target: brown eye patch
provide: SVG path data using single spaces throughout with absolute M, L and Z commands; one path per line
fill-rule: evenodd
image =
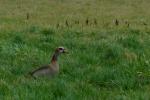
M 63 50 L 63 48 L 59 48 L 59 50 Z

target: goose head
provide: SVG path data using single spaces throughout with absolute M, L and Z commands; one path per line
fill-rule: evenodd
M 68 51 L 63 47 L 58 47 L 57 49 L 56 47 L 55 53 L 54 53 L 52 58 L 51 61 L 53 63 L 57 61 L 59 55 L 63 53 L 68 53 Z
M 68 51 L 63 47 L 58 47 L 57 49 L 56 47 L 55 53 L 61 54 L 62 53 L 68 53 Z

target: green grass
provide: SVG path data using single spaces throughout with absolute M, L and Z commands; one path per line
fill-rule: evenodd
M 92 1 L 88 0 L 81 1 L 79 0 L 61 0 L 57 1 L 53 0 L 32 0 L 30 1 L 26 0 L 22 1 L 14 0 L 13 1 L 7 0 L 1 0 L 0 3 L 0 100 L 55 100 L 53 99 L 62 100 L 135 100 L 149 100 L 150 98 L 149 94 L 150 90 L 150 44 L 149 11 L 147 10 L 150 5 L 149 0 L 140 1 L 142 0 L 109 0 L 105 1 L 97 0 Z M 36 80 L 29 77 L 26 77 L 27 73 L 36 68 L 40 65 L 49 63 L 54 50 L 57 46 L 64 46 L 69 50 L 69 54 L 60 56 L 59 60 L 60 68 L 60 72 L 58 76 L 50 80 L 41 78 Z M 115 26 L 114 20 L 119 19 L 119 26 Z M 86 25 L 85 21 L 88 17 L 90 20 L 90 25 Z M 95 17 L 97 20 L 97 25 L 92 24 Z M 125 23 L 126 19 L 130 24 L 128 28 Z M 69 28 L 65 24 L 66 19 L 69 23 Z M 27 12 L 30 16 L 27 21 L 26 17 Z M 79 24 L 75 24 L 75 20 L 79 20 Z M 57 24 L 61 25 L 57 28 Z

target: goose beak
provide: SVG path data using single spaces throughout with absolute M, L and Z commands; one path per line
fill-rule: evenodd
M 63 53 L 69 53 L 68 50 L 64 49 Z

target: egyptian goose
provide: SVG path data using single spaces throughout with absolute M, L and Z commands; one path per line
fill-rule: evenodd
M 58 75 L 59 69 L 59 65 L 57 61 L 58 60 L 58 56 L 62 53 L 67 53 L 66 49 L 63 48 L 65 47 L 60 47 L 56 48 L 56 49 L 52 57 L 51 62 L 50 64 L 43 66 L 37 69 L 32 72 L 30 72 L 30 75 L 34 77 L 35 78 L 42 76 L 41 77 L 43 76 L 46 77 L 50 77 L 50 78 L 56 75 L 57 73 Z

